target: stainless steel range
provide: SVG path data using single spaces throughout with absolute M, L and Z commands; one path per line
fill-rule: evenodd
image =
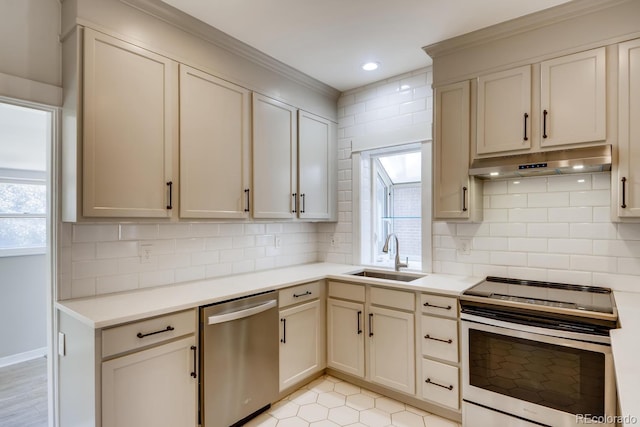
M 484 281 L 464 292 L 461 297 L 463 358 L 463 423 L 464 427 L 525 426 L 575 426 L 596 422 L 605 426 L 615 426 L 616 394 L 609 331 L 617 326 L 617 311 L 611 290 L 607 288 L 494 277 L 487 277 Z

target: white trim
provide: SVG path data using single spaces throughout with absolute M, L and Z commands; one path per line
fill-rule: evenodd
M 25 352 L 12 355 L 0 358 L 0 368 L 8 366 L 47 356 L 47 347 L 43 347 Z
M 5 74 L 0 72 L 0 96 L 5 96 L 11 98 L 55 106 L 62 106 L 62 102 L 63 96 L 61 87 L 56 86 L 31 80 L 11 75 Z
M 46 254 L 46 246 L 44 247 L 22 248 L 14 248 L 0 249 L 0 258 L 7 257 L 27 256 L 38 255 L 42 255 Z

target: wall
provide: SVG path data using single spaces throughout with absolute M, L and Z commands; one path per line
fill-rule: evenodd
M 488 275 L 604 286 L 620 290 L 638 291 L 640 287 L 640 224 L 617 224 L 610 221 L 610 199 L 611 181 L 610 172 L 601 173 L 487 181 L 484 185 L 484 220 L 478 224 L 434 222 L 434 272 L 484 277 Z M 469 254 L 458 252 L 461 238 L 472 242 Z
M 0 321 L 0 366 L 2 366 L 2 359 L 28 352 L 40 350 L 46 347 L 46 294 L 47 290 L 46 269 L 46 255 L 29 255 L 31 256 L 0 257 Z
M 137 224 L 133 223 L 83 224 L 61 224 L 61 235 L 60 278 L 58 286 L 58 299 L 62 300 L 172 284 L 181 282 L 249 272 L 312 262 L 318 260 L 316 224 L 299 222 L 277 223 L 230 223 Z M 145 245 L 151 250 L 149 257 L 142 256 Z
M 431 139 L 432 107 L 433 103 L 431 86 L 432 78 L 431 68 L 424 68 L 343 93 L 338 101 L 338 209 L 339 215 L 337 224 L 319 224 L 319 260 L 351 264 L 359 262 L 359 244 L 354 242 L 358 234 L 354 227 L 354 208 L 354 192 L 358 194 L 352 175 L 352 155 L 364 150 L 422 141 Z M 368 197 L 365 193 L 358 197 Z

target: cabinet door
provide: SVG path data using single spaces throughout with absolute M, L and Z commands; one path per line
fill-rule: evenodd
M 328 120 L 304 111 L 298 110 L 298 129 L 299 133 L 298 144 L 298 164 L 299 178 L 298 187 L 300 194 L 300 202 L 299 217 L 307 219 L 331 219 L 336 202 L 333 198 L 337 197 L 333 188 L 333 177 L 337 172 L 336 164 L 337 160 L 336 141 L 333 124 Z
M 174 199 L 173 152 L 177 138 L 177 63 L 154 53 L 86 28 L 84 43 L 84 82 L 83 157 L 83 215 L 93 217 L 170 217 Z
M 542 130 L 541 147 L 606 140 L 606 52 L 604 47 L 546 61 L 541 63 L 541 108 Z
M 327 362 L 328 366 L 359 377 L 364 377 L 365 373 L 364 340 L 364 304 L 328 299 L 327 304 Z
M 525 66 L 514 69 L 479 77 L 478 82 L 477 115 L 477 154 L 484 154 L 498 153 L 515 150 L 529 149 L 531 145 L 530 119 L 531 107 L 531 66 Z
M 250 92 L 243 88 L 186 66 L 180 64 L 180 216 L 187 218 L 247 218 L 249 213 L 250 123 Z
M 253 93 L 253 217 L 258 218 L 294 218 L 298 212 L 297 175 L 297 146 L 296 142 L 297 134 L 296 109 L 288 105 L 261 95 Z
M 197 426 L 197 379 L 192 376 L 195 371 L 195 337 L 186 338 L 102 363 L 102 427 L 153 426 L 159 427 L 190 426 Z
M 619 45 L 619 143 L 618 186 L 613 187 L 614 194 L 618 194 L 617 207 L 618 217 L 640 217 L 640 173 L 637 166 L 640 162 L 640 38 Z
M 368 316 L 369 356 L 369 379 L 373 382 L 411 394 L 415 393 L 415 357 L 414 314 L 375 307 L 370 307 Z
M 293 307 L 280 312 L 280 348 L 279 359 L 280 391 L 295 384 L 311 374 L 322 369 L 321 362 L 321 341 L 325 338 L 320 336 L 320 302 L 318 300 Z
M 435 89 L 436 102 L 435 119 L 434 166 L 435 168 L 433 194 L 434 217 L 438 219 L 466 219 L 470 217 L 469 200 L 470 181 L 468 176 L 470 139 L 469 134 L 469 124 L 470 95 L 469 82 L 465 81 Z

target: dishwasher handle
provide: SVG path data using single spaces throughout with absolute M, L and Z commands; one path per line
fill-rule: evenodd
M 257 306 L 229 313 L 219 315 L 209 316 L 207 325 L 213 325 L 244 318 L 263 312 L 277 306 L 277 300 L 273 299 Z

